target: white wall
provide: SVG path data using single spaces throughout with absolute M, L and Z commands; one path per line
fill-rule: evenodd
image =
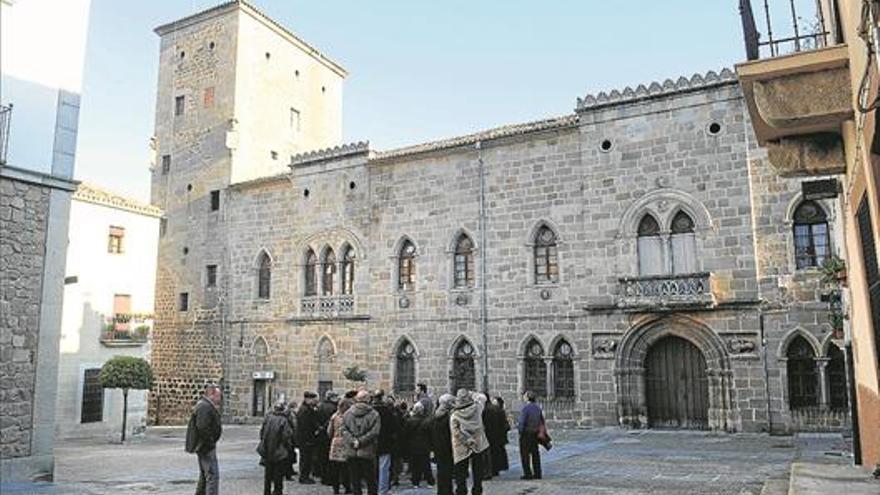
M 159 218 L 74 199 L 71 205 L 69 243 L 67 254 L 67 277 L 78 277 L 76 282 L 65 285 L 56 416 L 56 430 L 61 436 L 118 435 L 121 428 L 122 408 L 122 395 L 120 390 L 105 390 L 103 422 L 80 424 L 84 370 L 88 368 L 98 368 L 113 355 L 128 355 L 149 358 L 149 341 L 142 346 L 128 347 L 108 347 L 100 342 L 101 332 L 105 325 L 106 318 L 113 314 L 113 301 L 115 293 L 131 295 L 131 312 L 136 313 L 153 313 L 159 225 Z M 129 428 L 135 428 L 146 420 L 146 391 L 130 391 L 129 396 Z M 111 225 L 125 228 L 124 252 L 120 254 L 108 254 L 108 234 Z
M 72 176 L 78 118 L 79 98 L 81 90 L 90 4 L 90 0 L 27 0 L 10 3 L 0 2 L 0 104 L 14 104 L 7 160 L 9 165 L 45 172 L 51 171 L 54 165 L 61 168 L 55 172 L 68 177 Z

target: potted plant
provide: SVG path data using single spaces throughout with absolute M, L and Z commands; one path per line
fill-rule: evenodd
M 366 383 L 367 379 L 367 371 L 363 369 L 356 365 L 353 365 L 346 368 L 343 372 L 343 376 L 350 381 L 362 383 Z
M 822 276 L 822 281 L 825 283 L 840 286 L 845 286 L 847 277 L 846 266 L 846 261 L 835 255 L 828 258 L 823 264 L 821 268 Z

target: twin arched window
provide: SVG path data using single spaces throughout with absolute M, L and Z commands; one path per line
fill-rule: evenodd
M 803 336 L 798 335 L 791 340 L 786 350 L 786 367 L 788 382 L 789 407 L 793 410 L 816 407 L 820 406 L 823 387 L 828 401 L 827 406 L 834 410 L 843 410 L 848 407 L 844 355 L 836 345 L 829 345 L 827 355 L 827 364 L 825 364 L 824 384 L 819 369 L 820 364 L 813 347 Z
M 695 226 L 693 219 L 683 211 L 679 211 L 672 219 L 668 234 L 663 232 L 655 217 L 649 213 L 643 216 L 638 226 L 638 250 L 639 274 L 643 276 L 677 274 L 687 274 L 696 272 L 697 268 Z
M 575 398 L 574 362 L 573 364 L 574 353 L 572 346 L 564 339 L 560 339 L 553 347 L 552 359 L 550 363 L 551 368 L 549 390 L 554 398 L 565 399 Z M 532 338 L 525 344 L 523 359 L 523 391 L 532 391 L 539 397 L 546 396 L 548 391 L 547 368 L 547 361 L 544 354 L 544 348 L 536 338 Z
M 796 209 L 793 216 L 794 223 L 793 228 L 796 268 L 800 269 L 810 267 L 821 267 L 830 255 L 830 240 L 828 220 L 824 209 L 814 201 L 804 201 Z

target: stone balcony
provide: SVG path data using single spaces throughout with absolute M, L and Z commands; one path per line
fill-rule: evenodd
M 711 274 L 705 272 L 693 274 L 628 277 L 620 278 L 620 295 L 617 302 L 617 307 L 636 309 L 666 309 L 688 307 L 704 307 L 713 305 L 715 301 L 711 288 Z
M 329 319 L 354 316 L 355 302 L 353 295 L 327 295 L 325 296 L 311 296 L 302 298 L 300 305 L 300 318 L 310 318 Z
M 770 162 L 782 177 L 823 175 L 841 173 L 845 171 L 840 125 L 853 117 L 852 93 L 848 64 L 847 45 L 838 45 L 741 63 L 736 68 L 758 143 L 767 148 Z

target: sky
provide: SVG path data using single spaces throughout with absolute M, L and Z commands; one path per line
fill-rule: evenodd
M 735 0 L 599 1 L 455 0 L 433 1 L 407 0 L 252 0 L 256 6 L 348 70 L 344 88 L 343 142 L 369 140 L 373 149 L 385 149 L 464 134 L 496 126 L 529 121 L 572 113 L 578 96 L 731 67 L 745 59 L 738 8 Z M 149 201 L 149 141 L 154 125 L 159 39 L 153 32 L 154 27 L 218 4 L 219 0 L 92 0 L 85 63 L 76 170 L 76 177 L 143 201 Z

